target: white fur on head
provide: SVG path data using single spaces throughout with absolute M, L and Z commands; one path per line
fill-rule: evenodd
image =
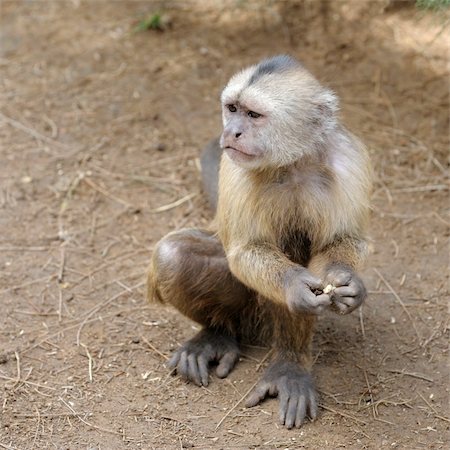
M 277 56 L 263 61 L 234 75 L 223 91 L 221 97 L 223 108 L 228 104 L 239 103 L 249 109 L 265 115 L 267 119 L 263 127 L 255 129 L 252 136 L 255 146 L 263 148 L 264 156 L 258 163 L 259 167 L 268 166 L 279 167 L 291 164 L 302 157 L 313 153 L 326 142 L 328 133 L 336 127 L 336 113 L 338 109 L 338 99 L 332 91 L 323 87 L 298 61 L 288 56 Z M 226 126 L 224 113 L 223 115 L 224 126 Z

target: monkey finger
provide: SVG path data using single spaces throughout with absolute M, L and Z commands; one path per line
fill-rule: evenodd
M 338 272 L 331 272 L 327 277 L 327 281 L 329 281 L 333 286 L 337 287 L 344 286 L 348 285 L 351 281 L 352 277 L 352 272 L 340 271 Z
M 267 382 L 263 381 L 256 386 L 250 394 L 245 403 L 246 407 L 251 407 L 255 406 L 261 402 L 266 396 L 268 392 L 270 386 Z
M 348 296 L 338 296 L 340 297 L 336 297 L 336 303 L 340 303 L 345 305 L 349 308 L 353 308 L 353 309 L 360 305 L 362 301 L 360 297 Z
M 349 308 L 346 304 L 341 302 L 342 298 L 339 298 L 339 300 L 334 302 L 333 305 L 333 306 L 337 311 L 338 313 L 343 314 L 347 314 L 349 311 L 350 313 Z
M 318 278 L 317 278 L 310 274 L 308 274 L 303 278 L 303 282 L 313 291 L 318 289 L 322 289 L 323 288 L 323 284 L 321 280 Z
M 295 425 L 298 429 L 301 426 L 304 420 L 306 415 L 307 403 L 305 395 L 300 395 L 299 399 L 298 400 L 297 408 L 295 421 Z
M 239 356 L 239 354 L 235 351 L 229 351 L 224 354 L 224 355 L 220 360 L 218 367 L 217 365 L 216 373 L 219 378 L 224 378 L 228 375 L 235 365 L 238 360 Z
M 334 294 L 340 297 L 353 297 L 357 296 L 359 292 L 358 288 L 354 285 L 351 284 L 347 286 L 338 287 L 334 290 Z
M 315 304 L 317 304 L 319 306 L 328 306 L 332 303 L 330 295 L 326 294 L 320 294 L 315 297 Z
M 208 386 L 209 382 L 208 362 L 202 353 L 198 358 L 198 364 L 201 381 L 203 386 Z
M 327 294 L 322 294 L 317 296 L 310 291 L 303 293 L 302 298 L 301 309 L 305 309 L 308 312 L 314 314 L 318 314 L 322 312 L 325 308 L 331 304 L 331 297 Z
M 316 307 L 317 305 L 317 301 L 316 301 L 318 297 L 312 292 L 308 289 L 302 289 L 299 293 L 299 302 L 304 304 L 303 305 L 308 309 L 312 309 Z
M 196 385 L 201 386 L 202 384 L 200 376 L 198 364 L 196 355 L 194 354 L 189 354 L 188 357 L 188 373 L 189 379 L 195 383 Z
M 346 307 L 344 314 L 346 314 L 350 313 L 360 306 L 362 303 L 360 299 L 355 297 L 342 297 L 342 302 Z

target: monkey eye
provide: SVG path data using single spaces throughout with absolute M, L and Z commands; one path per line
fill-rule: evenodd
M 227 105 L 228 110 L 231 112 L 236 112 L 237 110 L 236 106 L 232 104 L 228 104 L 230 105 Z
M 260 117 L 262 115 L 251 110 L 247 112 L 248 116 L 255 119 Z

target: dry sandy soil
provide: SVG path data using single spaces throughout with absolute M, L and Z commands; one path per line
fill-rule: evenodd
M 387 1 L 285 1 L 78 2 L 74 1 L 5 1 L 1 2 L 0 156 L 0 448 L 9 449 L 246 449 L 250 448 L 365 449 L 445 449 L 449 441 L 448 380 L 448 187 L 446 173 L 449 143 L 448 16 L 419 11 L 410 3 L 394 6 Z M 198 157 L 201 147 L 221 130 L 218 93 L 232 72 L 267 55 L 291 52 L 341 97 L 343 122 L 368 144 L 376 173 L 372 221 L 373 252 L 363 273 L 371 296 L 362 310 L 349 316 L 325 315 L 320 321 L 314 344 L 316 362 L 314 371 L 321 399 L 319 420 L 290 432 L 277 424 L 277 400 L 269 400 L 249 410 L 240 402 L 266 366 L 267 348 L 244 348 L 241 362 L 227 380 L 212 379 L 209 388 L 198 388 L 169 375 L 164 363 L 172 351 L 198 328 L 171 309 L 147 304 L 144 297 L 144 274 L 155 242 L 168 231 L 187 226 L 204 226 L 211 218 L 199 181 Z M 139 20 L 163 8 L 165 31 L 132 32 Z

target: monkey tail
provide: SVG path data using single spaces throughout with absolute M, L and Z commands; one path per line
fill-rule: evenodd
M 220 147 L 219 138 L 216 138 L 209 142 L 201 153 L 200 163 L 201 161 L 201 172 L 203 184 L 203 188 L 208 198 L 210 205 L 214 213 L 216 211 L 218 198 L 218 190 L 219 168 L 222 151 Z
M 158 288 L 157 275 L 157 271 L 155 270 L 153 258 L 152 259 L 148 272 L 146 283 L 146 299 L 151 303 L 159 302 L 157 303 L 165 303 Z

